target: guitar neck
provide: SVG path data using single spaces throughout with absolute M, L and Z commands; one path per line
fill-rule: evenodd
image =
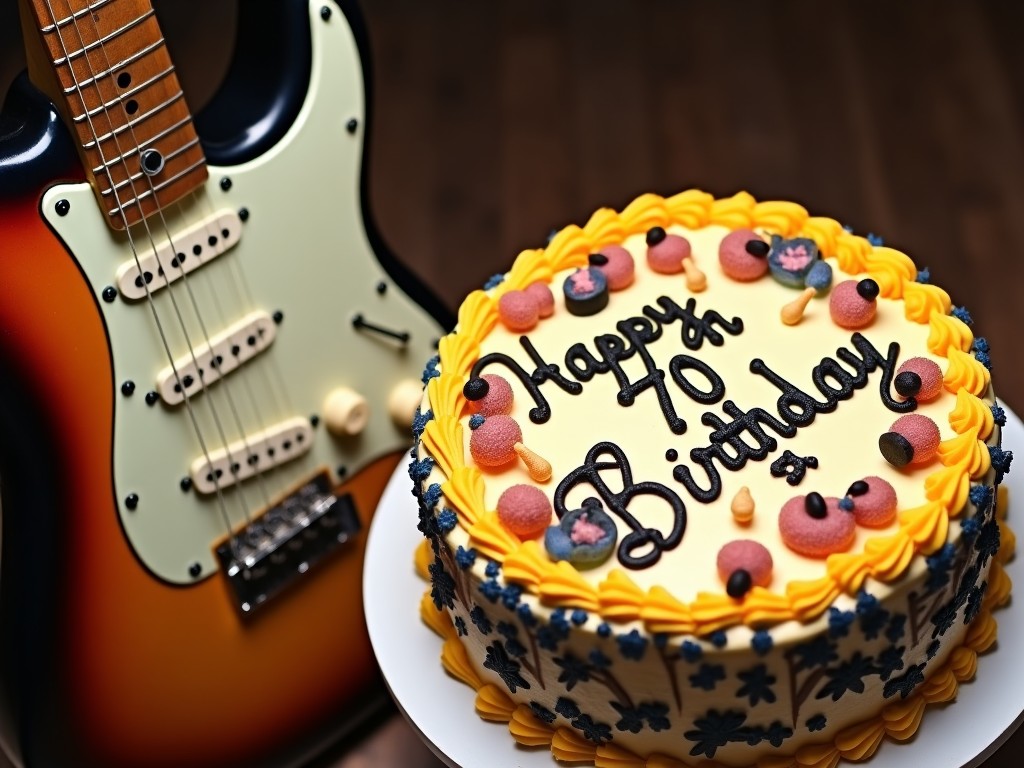
M 22 0 L 22 19 L 31 79 L 53 99 L 74 137 L 86 173 L 110 227 L 124 229 L 183 198 L 207 180 L 205 158 L 150 0 Z

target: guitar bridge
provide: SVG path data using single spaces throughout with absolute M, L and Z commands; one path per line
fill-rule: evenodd
M 215 548 L 215 554 L 235 596 L 239 611 L 244 615 L 249 615 L 309 571 L 317 563 L 332 553 L 359 531 L 361 525 L 354 502 L 349 494 L 338 496 L 333 493 L 328 473 L 324 471 L 267 510 L 250 524 Z

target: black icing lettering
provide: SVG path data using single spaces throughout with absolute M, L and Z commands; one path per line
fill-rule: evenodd
M 662 308 L 661 312 L 650 306 L 643 307 L 644 314 L 662 325 L 667 325 L 676 320 L 681 320 L 681 340 L 688 349 L 696 350 L 701 347 L 705 339 L 714 346 L 721 346 L 724 342 L 724 337 L 714 328 L 716 324 L 731 335 L 739 335 L 743 329 L 743 322 L 739 317 L 735 317 L 730 321 L 726 321 L 716 310 L 707 310 L 699 319 L 696 315 L 696 300 L 692 298 L 688 299 L 684 309 L 669 298 L 662 295 L 655 302 Z
M 714 404 L 720 401 L 725 394 L 725 385 L 721 377 L 709 366 L 701 360 L 684 354 L 673 356 L 669 364 L 669 371 L 672 378 L 684 393 L 697 402 L 704 404 Z M 690 382 L 683 372 L 685 370 L 694 370 L 701 374 L 710 383 L 710 388 L 706 391 L 699 389 Z
M 557 365 L 546 363 L 526 336 L 521 336 L 520 343 L 536 366 L 532 374 L 528 373 L 511 357 L 502 353 L 491 353 L 479 358 L 471 370 L 471 378 L 479 377 L 484 369 L 490 365 L 503 365 L 516 376 L 533 399 L 536 406 L 529 411 L 529 416 L 532 422 L 538 424 L 546 423 L 551 417 L 550 405 L 540 390 L 540 385 L 550 380 L 570 394 L 575 395 L 582 393 L 582 386 L 579 382 L 571 381 L 562 376 Z
M 760 359 L 753 359 L 749 366 L 750 371 L 765 378 L 782 392 L 776 403 L 776 408 L 780 416 L 788 423 L 797 427 L 802 427 L 812 423 L 816 413 L 827 413 L 835 410 L 836 405 L 835 401 L 820 402 L 801 390 L 773 371 Z
M 617 555 L 622 566 L 635 570 L 649 567 L 657 563 L 663 552 L 672 550 L 681 542 L 686 526 L 687 519 L 685 505 L 678 495 L 665 485 L 649 481 L 634 483 L 628 459 L 620 447 L 610 442 L 602 442 L 595 445 L 588 451 L 584 464 L 571 472 L 557 486 L 554 496 L 554 509 L 560 520 L 568 511 L 565 502 L 568 494 L 580 484 L 587 483 L 593 488 L 610 513 L 619 517 L 631 530 L 619 543 Z M 672 513 L 672 526 L 667 534 L 643 524 L 628 510 L 631 500 L 640 495 L 656 496 L 668 503 Z M 612 470 L 619 472 L 614 486 L 623 486 L 621 491 L 613 492 L 601 474 Z M 611 460 L 601 460 L 602 456 L 608 456 Z
M 585 382 L 590 381 L 595 374 L 607 372 L 608 368 L 607 363 L 597 360 L 583 343 L 577 343 L 570 347 L 565 356 L 565 367 L 578 381 Z
M 819 392 L 829 401 L 833 403 L 853 397 L 853 377 L 832 358 L 824 358 L 819 365 L 812 370 L 812 379 Z M 836 383 L 839 387 L 830 387 L 829 378 Z
M 686 423 L 677 414 L 665 383 L 665 372 L 658 368 L 646 345 L 660 337 L 661 331 L 645 318 L 632 318 L 617 324 L 618 330 L 632 343 L 629 354 L 610 362 L 611 368 L 620 386 L 617 399 L 621 406 L 627 407 L 633 404 L 637 395 L 649 388 L 653 388 L 666 422 L 673 433 L 679 435 L 686 431 Z M 633 351 L 638 352 L 647 372 L 645 376 L 635 382 L 630 382 L 628 377 L 619 364 L 619 360 L 631 356 Z
M 877 366 L 882 368 L 882 376 L 879 383 L 879 392 L 881 401 L 889 410 L 899 413 L 907 413 L 916 409 L 916 401 L 913 397 L 903 401 L 896 401 L 890 394 L 900 349 L 899 344 L 891 341 L 884 358 L 861 333 L 854 333 L 851 338 L 853 345 L 863 357 L 866 371 L 873 372 Z

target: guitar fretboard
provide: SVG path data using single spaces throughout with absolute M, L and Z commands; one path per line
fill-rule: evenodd
M 151 3 L 144 0 L 33 0 L 29 3 L 43 43 L 42 48 L 54 75 L 59 92 L 50 94 L 59 104 L 78 142 L 85 169 L 111 227 L 122 229 L 175 202 L 203 183 L 207 177 L 205 159 Z

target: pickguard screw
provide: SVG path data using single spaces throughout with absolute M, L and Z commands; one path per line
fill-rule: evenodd
M 347 133 L 354 134 L 358 127 L 358 122 L 356 118 L 352 118 L 347 121 L 346 126 Z
M 323 21 L 327 21 L 331 18 L 332 12 L 331 8 L 325 5 L 321 7 L 320 11 L 320 15 Z
M 231 189 L 232 185 L 232 180 L 228 177 L 223 177 L 220 181 L 220 186 L 222 190 L 226 192 Z
M 55 205 L 55 209 L 58 215 L 63 217 L 69 213 L 70 209 L 70 202 L 66 199 L 59 199 Z
M 197 562 L 193 562 L 189 567 L 189 573 L 192 578 L 197 578 L 201 574 L 202 570 L 201 565 Z

